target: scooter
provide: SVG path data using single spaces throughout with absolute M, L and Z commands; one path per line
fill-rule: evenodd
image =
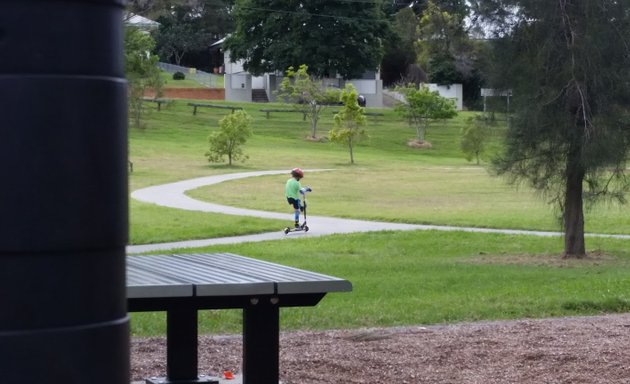
M 294 228 L 286 227 L 284 230 L 285 235 L 291 232 L 308 232 L 309 228 L 307 224 L 307 218 L 306 207 L 307 209 L 306 193 L 313 191 L 310 187 L 305 187 L 300 189 L 300 194 L 302 194 L 304 198 L 302 209 L 304 219 L 303 223 Z

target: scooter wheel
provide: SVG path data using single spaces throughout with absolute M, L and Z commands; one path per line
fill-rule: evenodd
M 284 230 L 285 235 L 289 233 L 290 232 L 290 228 L 288 227 L 287 226 Z
M 309 228 L 308 226 L 304 226 L 303 228 L 304 232 L 308 232 Z

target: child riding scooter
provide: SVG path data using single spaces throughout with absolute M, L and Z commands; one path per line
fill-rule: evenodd
M 306 222 L 306 193 L 312 191 L 310 187 L 302 187 L 300 181 L 304 176 L 303 171 L 299 168 L 294 168 L 291 172 L 291 178 L 287 180 L 285 188 L 285 194 L 288 204 L 294 208 L 294 228 L 286 227 L 284 231 L 286 235 L 290 232 L 301 231 L 307 232 L 309 229 Z M 299 221 L 301 211 L 304 215 L 304 221 L 301 225 Z M 303 203 L 301 198 L 301 197 L 303 197 Z

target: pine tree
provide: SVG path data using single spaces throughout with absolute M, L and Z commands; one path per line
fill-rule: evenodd
M 602 197 L 615 197 L 623 202 L 629 186 L 624 177 L 630 144 L 630 116 L 627 109 L 630 104 L 630 46 L 627 39 L 630 34 L 630 13 L 626 1 L 606 0 L 479 0 L 472 6 L 482 12 L 496 32 L 493 83 L 495 88 L 512 90 L 514 115 L 508 130 L 505 152 L 493 162 L 499 174 L 508 175 L 513 182 L 525 181 L 555 202 L 560 209 L 565 238 L 564 256 L 581 258 L 586 255 L 584 236 L 584 201 Z

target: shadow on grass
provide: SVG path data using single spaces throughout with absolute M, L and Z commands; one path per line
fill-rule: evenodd
M 219 164 L 213 163 L 206 165 L 207 168 L 215 170 L 223 170 L 240 171 L 244 171 L 242 170 L 248 171 L 252 170 L 252 168 L 247 166 L 248 165 L 240 164 L 234 164 L 230 165 L 226 163 Z
M 630 312 L 630 301 L 619 298 L 611 298 L 600 301 L 583 300 L 573 301 L 568 301 L 562 304 L 562 309 L 574 311 L 581 313 L 593 311 L 604 313 L 623 313 Z

